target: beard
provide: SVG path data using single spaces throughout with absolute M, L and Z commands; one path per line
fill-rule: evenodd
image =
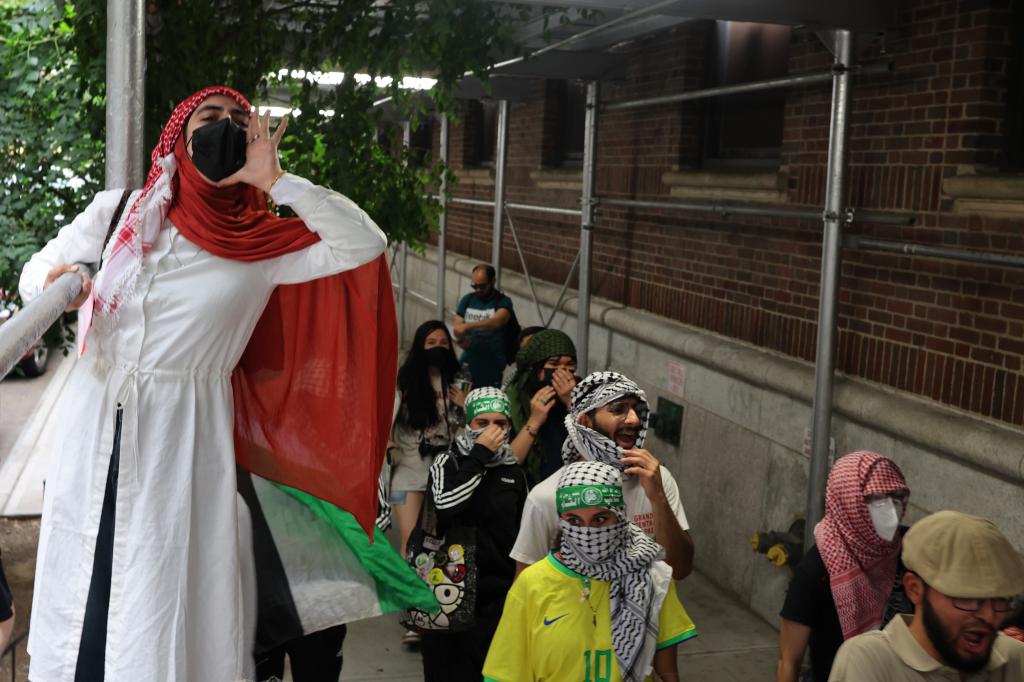
M 926 594 L 922 602 L 923 614 L 923 623 L 927 636 L 941 657 L 950 667 L 963 672 L 976 672 L 984 668 L 989 662 L 994 638 L 982 655 L 968 657 L 961 655 L 956 649 L 955 643 L 959 638 L 957 633 L 951 632 L 942 622 L 931 606 Z

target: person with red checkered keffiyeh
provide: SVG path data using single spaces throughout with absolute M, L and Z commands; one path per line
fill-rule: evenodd
M 836 653 L 843 642 L 861 633 L 878 629 L 897 612 L 913 610 L 903 597 L 902 589 L 893 591 L 903 570 L 899 560 L 904 528 L 899 526 L 908 502 L 910 491 L 901 470 L 891 459 L 874 452 L 858 451 L 839 458 L 830 471 L 826 491 L 825 517 L 815 527 L 815 545 L 796 566 L 781 613 L 780 648 L 777 678 L 778 682 L 796 682 L 805 650 L 809 647 L 811 655 L 811 677 L 816 682 L 826 682 Z
M 288 120 L 271 129 L 269 116 L 258 116 L 242 94 L 222 86 L 197 91 L 175 109 L 156 146 L 145 187 L 130 194 L 117 190 L 102 192 L 24 267 L 21 294 L 27 302 L 75 263 L 103 263 L 93 283 L 83 274 L 83 293 L 71 306 L 79 309 L 79 356 L 63 393 L 42 516 L 30 640 L 31 678 L 36 682 L 120 680 L 232 682 L 253 677 L 256 579 L 263 616 L 266 577 L 254 575 L 254 537 L 282 531 L 294 538 L 295 529 L 252 502 L 264 495 L 303 503 L 308 524 L 327 518 L 356 531 L 366 548 L 377 510 L 377 483 L 390 425 L 396 361 L 396 324 L 382 232 L 364 211 L 344 196 L 282 170 L 277 150 Z M 275 604 L 293 617 L 307 601 L 327 610 L 317 594 L 294 591 Z M 293 619 L 278 640 L 344 622 L 334 615 L 326 622 Z M 279 556 L 289 579 L 313 564 L 288 565 L 298 551 Z M 268 210 L 268 196 L 299 216 L 285 219 Z M 375 596 L 358 605 L 363 617 L 381 612 Z M 347 596 L 362 586 L 350 582 Z

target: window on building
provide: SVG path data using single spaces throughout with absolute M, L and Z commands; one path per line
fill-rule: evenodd
M 585 84 L 581 81 L 558 81 L 556 110 L 557 134 L 553 165 L 563 167 L 582 167 L 584 144 L 584 132 L 586 95 Z
M 431 158 L 433 147 L 434 120 L 432 116 L 424 116 L 418 121 L 418 125 L 410 130 L 410 140 L 409 145 L 413 164 L 419 166 L 425 166 Z
M 1005 136 L 1003 157 L 1001 165 L 1008 170 L 1024 170 L 1024 41 L 1013 39 L 1010 42 L 1010 52 L 1007 66 Z M 1024 29 L 1024 2 L 1013 3 L 1009 36 L 1022 35 L 1018 32 Z
M 467 142 L 465 148 L 467 152 L 465 162 L 467 166 L 492 167 L 495 159 L 498 103 L 492 100 L 477 101 L 473 100 L 468 103 L 465 119 Z
M 705 108 L 704 167 L 775 167 L 780 163 L 784 116 L 785 93 L 782 89 L 709 99 Z M 711 86 L 739 84 L 784 76 L 787 72 L 791 28 L 787 26 L 741 22 L 716 21 L 707 84 Z

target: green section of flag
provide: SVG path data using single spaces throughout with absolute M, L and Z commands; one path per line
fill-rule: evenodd
M 358 561 L 374 581 L 381 611 L 384 614 L 403 610 L 410 607 L 433 612 L 440 607 L 432 591 L 394 550 L 379 528 L 374 527 L 374 542 L 370 542 L 365 532 L 351 514 L 331 504 L 297 489 L 275 483 L 274 485 L 302 503 L 340 535 Z

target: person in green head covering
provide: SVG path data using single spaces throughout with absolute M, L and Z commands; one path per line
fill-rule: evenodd
M 562 445 L 567 435 L 564 420 L 570 406 L 570 395 L 576 383 L 575 371 L 577 367 L 576 348 L 571 338 L 562 331 L 547 329 L 535 334 L 516 356 L 516 370 L 507 388 L 511 411 L 512 426 L 517 434 L 510 445 L 517 458 L 522 462 L 535 483 L 548 477 L 562 466 Z

